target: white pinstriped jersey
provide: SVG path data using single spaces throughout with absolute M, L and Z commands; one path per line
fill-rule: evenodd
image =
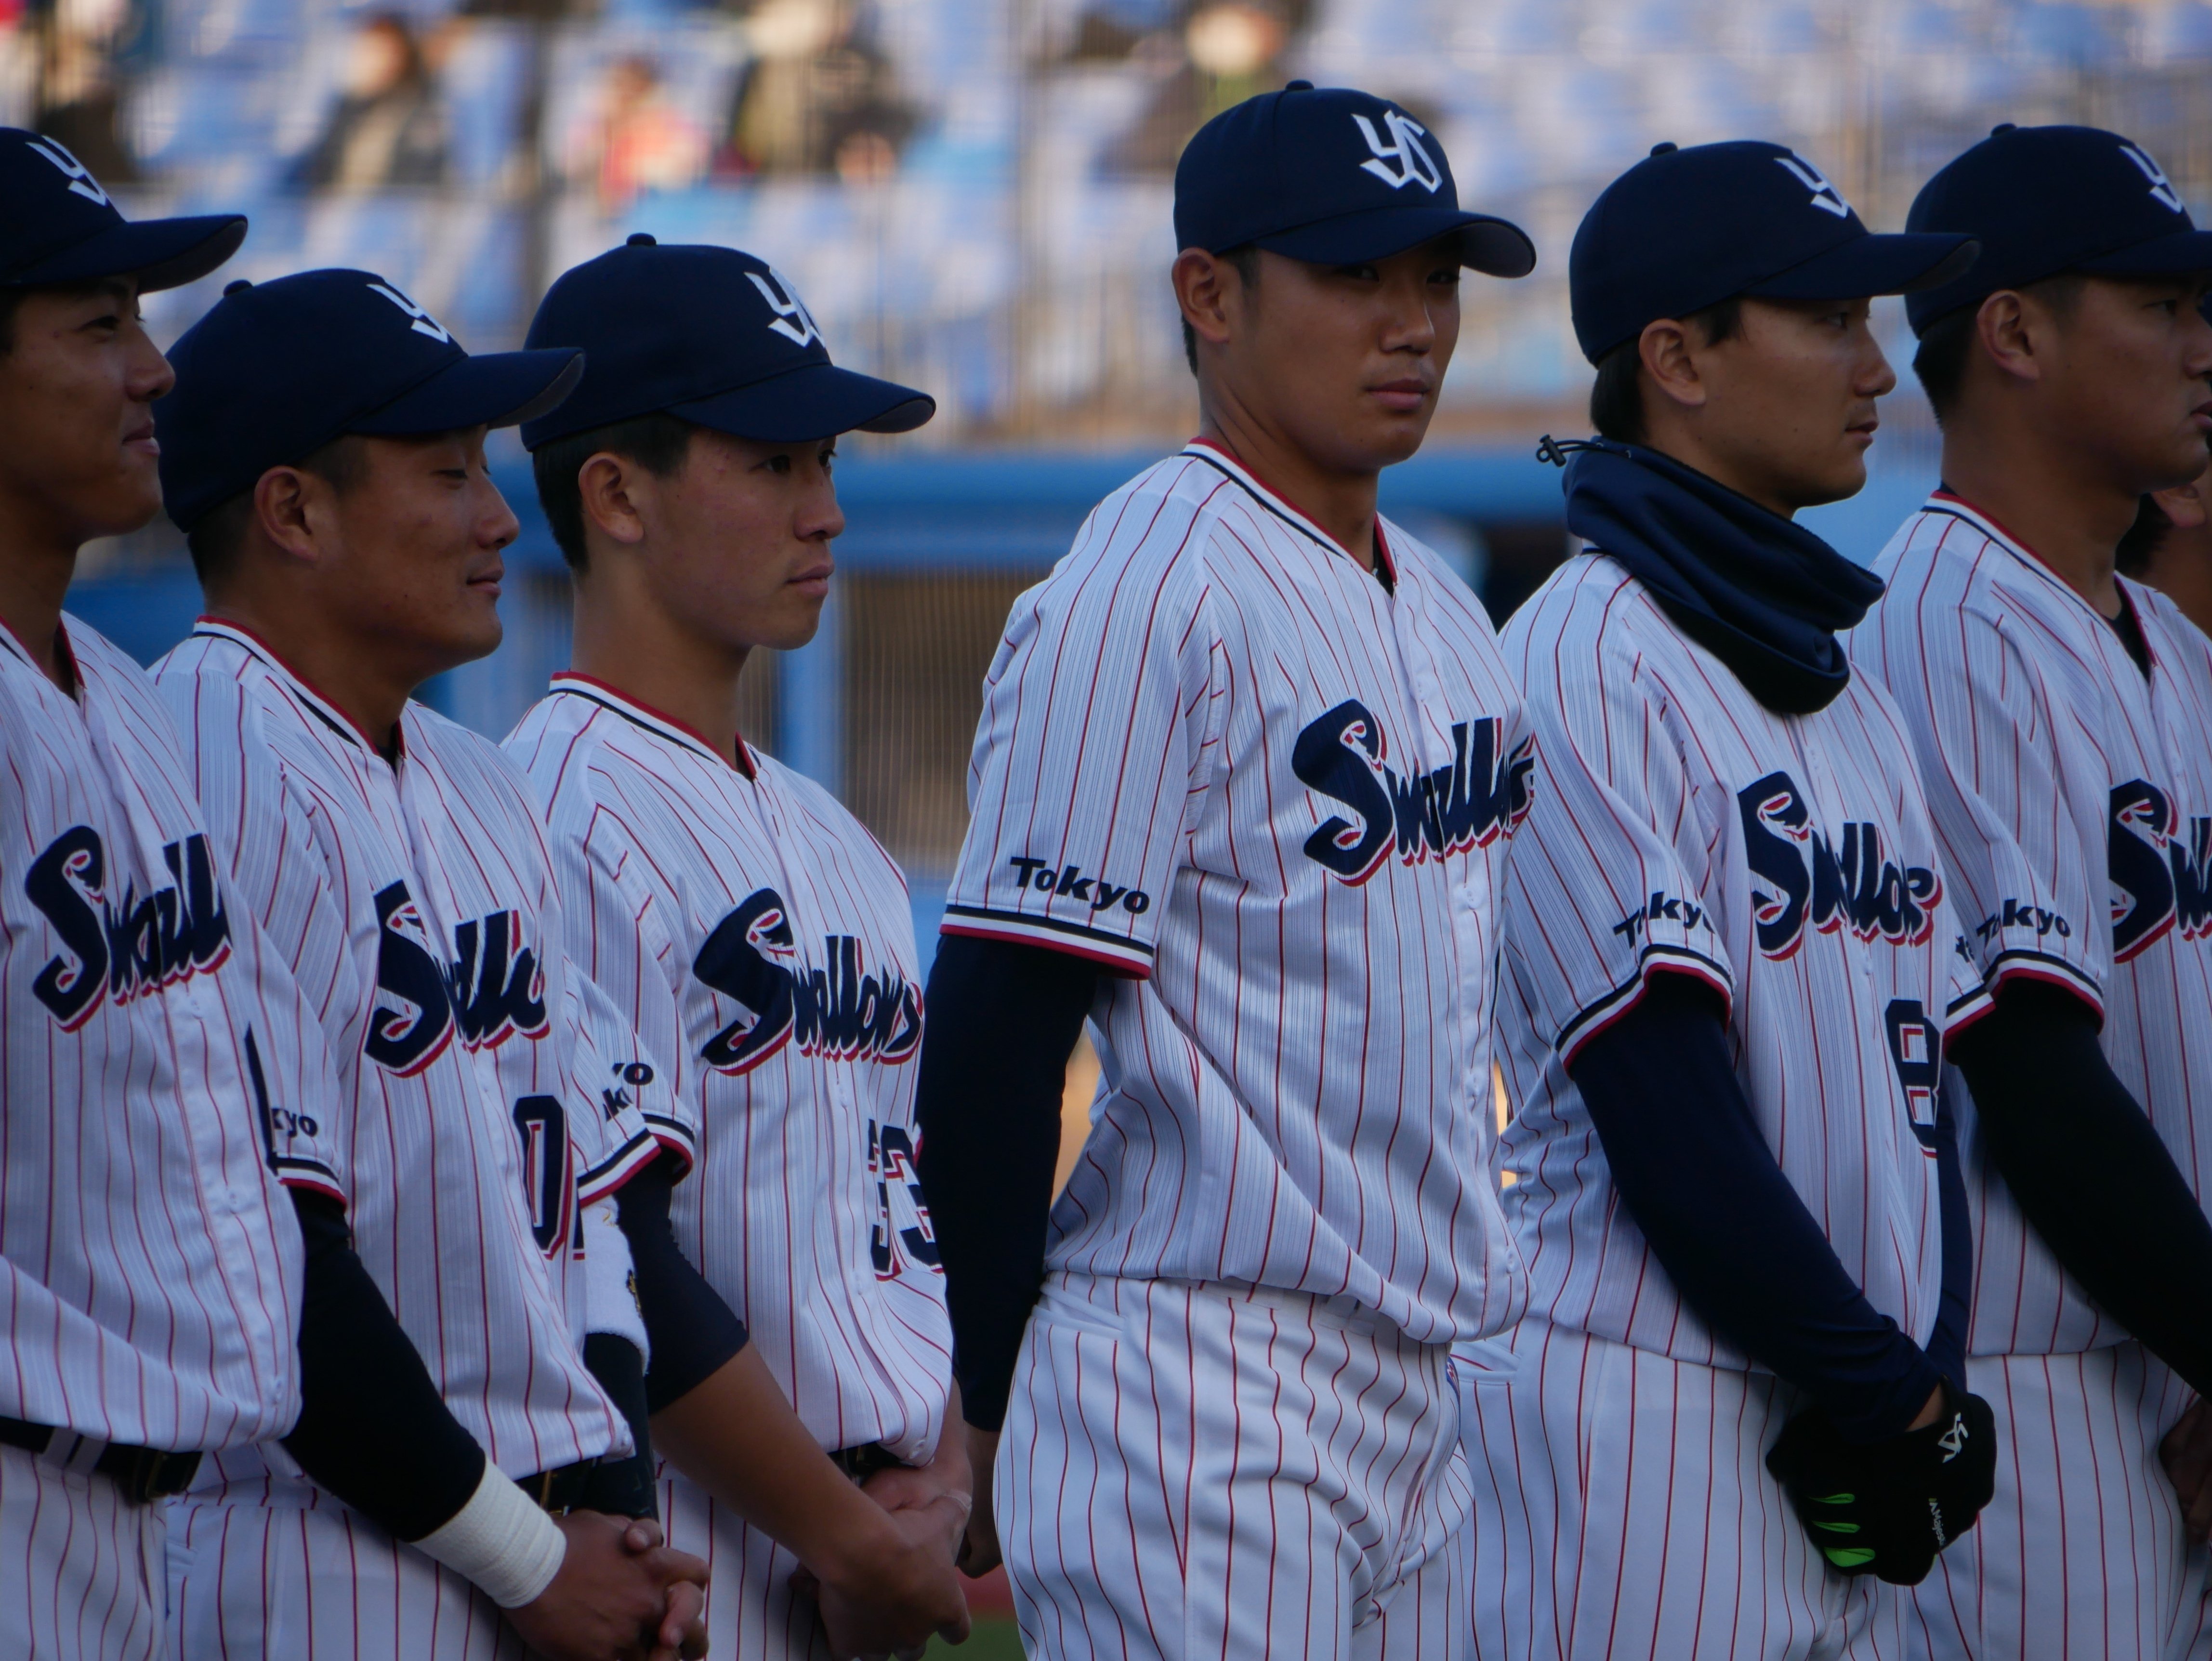
M 298 989 L 230 885 L 192 789 L 173 722 L 137 666 L 87 627 L 70 621 L 64 637 L 76 665 L 77 696 L 64 693 L 0 625 L 0 1327 L 6 1334 L 0 1413 L 137 1445 L 204 1450 L 250 1442 L 289 1430 L 299 1407 L 295 1357 L 302 1269 L 299 1232 L 279 1181 L 336 1189 L 325 1126 L 336 1085 Z
M 583 1365 L 584 1291 L 577 1210 L 653 1157 L 658 1128 L 688 1152 L 675 1122 L 650 1128 L 617 1070 L 641 1061 L 610 1005 L 583 984 L 561 952 L 561 897 L 527 784 L 490 743 L 413 703 L 404 713 L 398 763 L 387 762 L 339 712 L 245 630 L 206 620 L 155 667 L 155 684 L 182 726 L 201 797 L 241 897 L 292 963 L 328 1037 L 343 1092 L 337 1135 L 356 1250 L 459 1419 L 507 1474 L 520 1476 L 629 1447 L 628 1428 Z M 222 1473 L 234 1482 L 256 1481 L 264 1451 L 226 1457 Z
M 1238 1281 L 1352 1299 L 1424 1343 L 1480 1335 L 1517 1316 L 1524 1286 L 1490 1179 L 1490 1019 L 1497 879 L 1506 840 L 1528 809 L 1532 756 L 1521 706 L 1479 600 L 1431 552 L 1387 521 L 1376 529 L 1393 590 L 1218 447 L 1195 442 L 1105 499 L 1048 580 L 1017 600 L 989 675 L 969 777 L 972 818 L 948 898 L 945 930 L 1085 955 L 1109 969 L 1093 1006 L 1104 1080 L 1083 1155 L 1051 1218 L 1048 1265 L 1073 1274 Z
M 2031 552 L 1967 503 L 1940 492 L 1899 531 L 1875 565 L 1890 588 L 1849 642 L 1856 665 L 1887 684 L 1904 712 L 1940 839 L 1945 871 L 1980 967 L 1993 988 L 2015 975 L 2057 982 L 2103 1012 L 2102 1049 L 2116 1075 L 2143 1107 L 2202 1201 L 2212 1192 L 2212 643 L 2161 594 L 2122 578 L 2153 661 L 2147 678 L 2109 624 Z M 1984 1159 L 1964 1080 L 1953 1077 L 1977 1232 L 1972 1354 L 2069 1353 L 2115 1342 L 2126 1335 L 2057 1264 Z
M 1934 1134 L 1942 1037 L 1989 1007 L 1952 916 L 1901 721 L 1881 688 L 1857 678 L 1824 710 L 1796 717 L 1769 712 L 1717 659 L 1680 631 L 1639 582 L 1611 559 L 1592 553 L 1569 560 L 1516 613 L 1504 633 L 1507 660 L 1520 674 L 1540 751 L 1535 806 L 1510 852 L 1500 1050 L 1516 1112 L 1501 1143 L 1506 1208 L 1530 1269 L 1532 1311 L 1553 1323 L 1687 1361 L 1741 1368 L 1751 1364 L 1687 1309 L 1615 1195 L 1607 1160 L 1566 1065 L 1580 1044 L 1632 1004 L 1655 969 L 1688 971 L 1728 995 L 1729 1046 L 1755 1121 L 1779 1166 L 1873 1305 L 1924 1343 L 1940 1310 L 1942 1240 Z
M 950 1387 L 950 1336 L 937 1252 L 915 1169 L 914 1091 L 922 1015 L 918 962 L 904 877 L 868 832 L 825 791 L 741 742 L 738 765 L 677 722 L 586 677 L 562 674 L 506 742 L 543 798 L 569 909 L 568 946 L 665 1063 L 700 1128 L 704 1157 L 674 1198 L 675 1230 L 688 1255 L 743 1320 L 771 1371 L 825 1449 L 879 1442 L 912 1463 L 933 1452 Z

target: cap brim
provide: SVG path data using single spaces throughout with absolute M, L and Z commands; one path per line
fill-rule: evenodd
M 535 418 L 553 410 L 572 392 L 583 374 L 584 354 L 574 349 L 546 349 L 469 356 L 457 360 L 388 404 L 345 424 L 347 432 L 372 435 L 400 436 L 442 433 L 482 426 L 501 427 Z
M 819 362 L 804 365 L 778 375 L 703 399 L 669 405 L 668 412 L 689 422 L 741 438 L 771 443 L 805 442 L 857 430 L 892 435 L 913 430 L 933 417 L 937 404 L 929 395 L 902 386 Z
M 2094 275 L 2114 277 L 2153 277 L 2181 275 L 2200 271 L 2212 271 L 2212 230 L 2188 230 L 2151 240 L 2098 259 L 2084 261 L 2074 269 Z
M 247 220 L 234 214 L 118 223 L 26 270 L 7 277 L 9 287 L 40 287 L 88 282 L 112 277 L 137 277 L 140 292 L 149 293 L 183 285 L 216 270 L 235 253 L 246 236 Z
M 1765 298 L 1840 300 L 1908 293 L 1947 283 L 1963 275 L 1978 256 L 1979 244 L 1963 234 L 1871 234 L 1854 239 L 1742 291 L 1748 295 Z
M 1528 275 L 1537 261 L 1533 242 L 1518 227 L 1503 219 L 1451 207 L 1375 209 L 1329 219 L 1256 240 L 1258 246 L 1311 264 L 1337 265 L 1384 259 L 1456 232 L 1462 264 L 1489 276 L 1512 278 Z

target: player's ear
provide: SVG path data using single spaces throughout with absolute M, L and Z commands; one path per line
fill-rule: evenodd
M 650 489 L 649 473 L 633 460 L 607 451 L 594 452 L 580 467 L 578 478 L 579 496 L 586 524 L 615 542 L 634 545 L 645 540 L 646 524 L 638 499 L 641 492 Z
M 1975 319 L 1978 338 L 1984 352 L 2004 374 L 2031 382 L 2041 379 L 2042 370 L 2038 356 L 2039 338 L 2048 318 L 2046 311 L 2032 307 L 2019 292 L 2002 289 L 1984 299 Z
M 1641 367 L 1658 392 L 1686 409 L 1703 407 L 1709 394 L 1692 346 L 1690 329 L 1680 319 L 1661 319 L 1646 325 L 1638 342 Z
M 1229 304 L 1224 271 L 1226 262 L 1207 250 L 1187 247 L 1178 254 L 1170 273 L 1182 315 L 1198 337 L 1216 346 L 1226 344 L 1230 335 Z
M 2154 500 L 2177 528 L 2193 529 L 2204 526 L 2212 516 L 2212 501 L 2208 501 L 2207 481 L 2212 481 L 2212 474 L 2206 474 L 2190 483 L 2154 492 Z
M 319 499 L 331 496 L 327 484 L 301 469 L 287 465 L 270 468 L 258 479 L 253 490 L 254 520 L 263 538 L 284 554 L 299 560 L 313 561 L 320 551 L 319 532 L 326 533 L 326 511 Z

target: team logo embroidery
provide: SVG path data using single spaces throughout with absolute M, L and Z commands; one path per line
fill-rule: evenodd
M 1810 205 L 1839 218 L 1848 218 L 1852 211 L 1850 205 L 1842 198 L 1838 190 L 1810 164 L 1791 154 L 1772 158 L 1811 192 Z
M 2174 213 L 2182 213 L 2185 209 L 2177 192 L 2158 163 L 2143 150 L 2131 143 L 2123 142 L 2120 146 L 2121 151 L 2150 182 L 2149 194 L 2164 207 Z
M 2212 817 L 2193 817 L 2185 827 L 2169 797 L 2159 788 L 2140 778 L 2115 788 L 2111 794 L 2108 832 L 2108 868 L 2115 961 L 2128 962 L 2179 926 L 2185 940 L 2212 936 Z
M 524 940 L 522 918 L 514 911 L 499 912 L 456 926 L 454 958 L 441 959 L 417 904 L 402 879 L 389 885 L 374 896 L 380 928 L 376 1003 L 371 1012 L 363 1051 L 373 1062 L 401 1076 L 412 1076 L 430 1066 L 456 1035 L 468 1050 L 495 1047 L 516 1034 L 535 1037 L 549 1030 L 541 954 Z
M 1380 721 L 1358 701 L 1347 699 L 1303 729 L 1292 749 L 1291 770 L 1311 791 L 1350 809 L 1355 818 L 1332 814 L 1304 842 L 1303 852 L 1346 883 L 1356 885 L 1369 879 L 1395 849 L 1401 861 L 1409 866 L 1483 846 L 1517 828 L 1531 806 L 1534 738 L 1524 738 L 1509 756 L 1499 756 L 1500 728 L 1494 716 L 1452 725 L 1453 762 L 1425 773 L 1402 776 L 1389 764 L 1387 739 Z
M 912 1263 L 941 1274 L 940 1257 L 918 1173 L 916 1149 L 907 1129 L 895 1125 L 878 1126 L 872 1120 L 868 1126 L 868 1173 L 876 1188 L 878 1217 L 872 1229 L 871 1257 L 878 1280 L 896 1279 L 904 1263 Z
M 1397 191 L 1415 182 L 1431 194 L 1441 189 L 1443 180 L 1441 170 L 1421 141 L 1427 136 L 1425 128 L 1395 109 L 1384 111 L 1383 119 L 1390 137 L 1387 143 L 1364 113 L 1352 115 L 1372 156 L 1359 166 Z
M 766 326 L 804 348 L 822 339 L 819 327 L 787 277 L 772 268 L 766 276 L 750 271 L 746 274 L 775 315 Z
M 1738 792 L 1758 947 L 1769 959 L 1787 959 L 1798 951 L 1808 928 L 1826 934 L 1845 927 L 1863 943 L 1880 938 L 1893 944 L 1919 944 L 1930 937 L 1934 913 L 1943 891 L 1933 870 L 1884 858 L 1879 828 L 1868 821 L 1846 822 L 1838 849 L 1813 821 L 1802 794 L 1787 773 L 1777 770 Z
M 441 344 L 453 344 L 450 333 L 423 308 L 392 287 L 381 283 L 371 283 L 369 288 L 389 301 L 410 319 L 409 328 Z
M 533 1037 L 547 1031 L 544 974 L 536 952 L 524 942 L 522 918 L 508 910 L 458 925 L 455 931 L 456 958 L 449 964 L 447 978 L 459 1035 L 468 1048 L 495 1047 L 517 1033 Z
M 891 1064 L 905 1062 L 917 1052 L 921 1029 L 921 993 L 893 967 L 867 973 L 860 940 L 849 934 L 824 936 L 827 967 L 809 967 L 800 957 L 785 902 L 775 890 L 763 887 L 719 922 L 695 958 L 693 971 L 704 984 L 737 1003 L 744 1013 L 708 1037 L 700 1054 L 709 1068 L 729 1074 L 749 1073 L 795 1038 L 803 1055 L 842 1060 L 865 1059 Z
M 89 172 L 64 145 L 50 137 L 28 142 L 28 148 L 52 165 L 70 181 L 67 187 L 70 192 L 101 206 L 112 205 L 107 194 Z
M 230 954 L 230 931 L 207 839 L 198 832 L 162 848 L 161 857 L 173 881 L 140 898 L 132 885 L 112 904 L 106 893 L 106 850 L 96 830 L 80 824 L 60 834 L 32 863 L 24 878 L 24 893 L 52 925 L 64 949 L 48 960 L 33 980 L 32 992 L 66 1031 L 80 1029 L 106 999 L 118 1005 L 218 968 Z

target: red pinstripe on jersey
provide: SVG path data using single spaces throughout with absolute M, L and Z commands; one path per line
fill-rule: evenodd
M 1082 1159 L 1054 1213 L 1048 1259 L 1054 1269 L 1104 1276 L 1231 1280 L 1352 1299 L 1426 1343 L 1494 1330 L 1518 1312 L 1522 1283 L 1486 1173 L 1492 905 L 1504 843 L 1526 809 L 1528 762 L 1522 711 L 1479 601 L 1434 556 L 1394 525 L 1376 531 L 1395 592 L 1218 447 L 1197 444 L 1135 478 L 1097 508 L 1050 579 L 1017 600 L 990 672 L 969 778 L 973 816 L 947 902 L 945 929 L 1072 951 L 1121 971 L 1101 992 L 1103 1088 Z
M 1941 1231 L 1931 1140 L 1940 1037 L 1988 1007 L 1942 894 L 1935 845 L 1896 711 L 1879 688 L 1856 679 L 1825 710 L 1794 718 L 1766 711 L 1713 656 L 1686 638 L 1619 564 L 1594 553 L 1568 562 L 1515 616 L 1504 635 L 1507 660 L 1521 672 L 1540 756 L 1535 806 L 1512 847 L 1499 1021 L 1503 1063 L 1516 1110 L 1499 1156 L 1515 1178 L 1504 1204 L 1530 1268 L 1532 1316 L 1681 1360 L 1739 1367 L 1748 1364 L 1684 1305 L 1616 1197 L 1604 1154 L 1566 1066 L 1574 1047 L 1631 1004 L 1655 970 L 1689 971 L 1732 996 L 1729 1034 L 1753 1114 L 1782 1169 L 1875 1306 L 1924 1342 L 1940 1300 Z

